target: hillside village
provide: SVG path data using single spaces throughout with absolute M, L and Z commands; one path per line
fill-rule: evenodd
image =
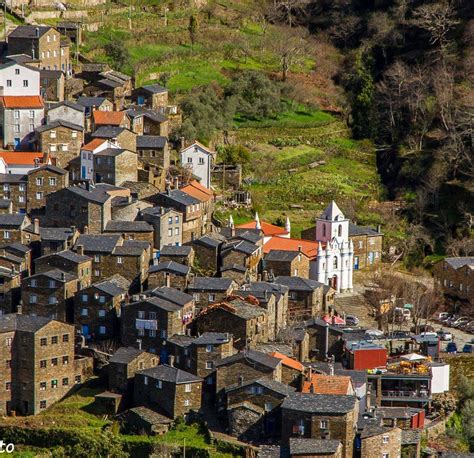
M 472 358 L 474 283 L 474 257 L 456 256 L 439 260 L 433 267 L 433 281 L 428 284 L 386 270 L 383 228 L 357 224 L 334 195 L 312 217 L 308 227 L 296 238 L 291 217 L 282 212 L 279 225 L 266 220 L 254 209 L 241 164 L 222 163 L 216 145 L 171 138 L 183 122 L 181 107 L 161 83 L 137 85 L 135 79 L 101 62 L 76 62 L 73 50 L 79 37 L 79 23 L 63 22 L 54 27 L 46 25 L 18 25 L 7 37 L 0 66 L 0 187 L 4 191 L 0 199 L 0 360 L 5 361 L 0 374 L 0 439 L 13 443 L 16 429 L 31 427 L 63 403 L 93 386 L 92 413 L 120 429 L 116 436 L 166 438 L 182 423 L 203 426 L 211 436 L 233 445 L 232 451 L 189 448 L 155 449 L 156 456 L 333 457 L 391 457 L 450 456 L 450 449 L 437 449 L 433 438 L 446 432 L 445 423 L 457 406 L 446 410 L 441 403 L 453 390 L 452 357 L 459 351 Z M 48 448 L 32 436 L 15 445 Z M 136 450 L 125 456 L 153 456 L 151 451 Z M 253 217 L 236 221 L 241 209 Z

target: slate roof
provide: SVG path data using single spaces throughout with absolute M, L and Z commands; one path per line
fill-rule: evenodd
M 302 393 L 293 393 L 282 403 L 282 408 L 292 410 L 294 410 L 311 413 L 318 413 L 330 415 L 333 414 L 345 414 L 354 409 L 356 402 L 356 396 L 338 395 L 328 395 L 322 394 Z
M 230 341 L 230 337 L 229 333 L 215 332 L 205 332 L 194 340 L 194 345 L 219 345 L 224 343 L 228 343 Z
M 79 96 L 77 100 L 77 104 L 82 106 L 86 108 L 99 107 L 103 102 L 107 100 L 105 97 L 93 97 Z
M 112 253 L 113 255 L 130 256 L 140 256 L 144 251 L 150 247 L 149 243 L 145 241 L 135 240 L 124 240 L 122 245 L 117 245 L 114 249 Z
M 178 275 L 188 275 L 191 269 L 187 266 L 177 263 L 173 261 L 164 261 L 150 267 L 149 269 L 149 273 L 162 272 L 172 272 Z
M 166 340 L 171 343 L 172 343 L 177 346 L 184 348 L 185 348 L 192 344 L 196 338 L 191 336 L 183 335 L 173 335 Z
M 104 232 L 152 232 L 153 228 L 150 224 L 145 221 L 109 221 L 107 224 Z
M 62 258 L 74 263 L 78 263 L 77 264 L 90 260 L 91 258 L 87 256 L 78 254 L 70 250 L 65 250 L 60 252 L 48 254 L 41 257 L 36 260 L 41 259 L 56 257 Z
M 271 250 L 270 251 L 269 253 L 265 255 L 265 261 L 288 262 L 290 262 L 297 258 L 300 253 L 297 251 L 272 250 Z
M 84 251 L 96 252 L 101 253 L 110 253 L 113 251 L 121 237 L 120 235 L 97 235 L 81 234 L 78 238 L 74 247 L 76 249 L 81 245 L 84 247 Z
M 252 386 L 250 385 L 256 384 L 275 392 L 284 396 L 287 396 L 291 393 L 296 391 L 295 388 L 280 382 L 266 378 L 261 378 L 256 380 L 245 381 L 241 384 L 237 383 L 225 388 L 225 392 L 231 392 L 243 387 Z
M 213 249 L 217 249 L 222 242 L 223 244 L 223 240 L 219 240 L 218 238 L 209 236 L 210 235 L 206 235 L 202 237 L 193 241 L 194 244 L 202 245 Z
M 238 361 L 246 360 L 251 363 L 257 363 L 266 367 L 273 370 L 281 363 L 280 359 L 273 357 L 265 353 L 253 350 L 246 350 L 237 353 L 228 357 L 221 359 L 216 362 L 216 367 L 223 366 L 234 363 Z
M 264 315 L 266 312 L 266 310 L 260 306 L 249 303 L 244 300 L 235 299 L 229 302 L 224 302 L 224 304 L 228 304 L 233 309 L 232 313 L 236 316 L 246 320 L 252 319 Z
M 165 246 L 160 250 L 160 255 L 167 256 L 189 256 L 189 255 L 192 251 L 192 247 L 190 246 Z
M 445 261 L 452 267 L 457 270 L 458 269 L 466 265 L 474 265 L 474 257 L 448 257 L 450 258 L 445 258 Z
M 155 379 L 177 384 L 189 383 L 198 382 L 202 382 L 201 378 L 182 370 L 165 364 L 158 365 L 160 366 L 140 371 L 138 373 L 149 377 Z
M 126 110 L 127 115 L 132 118 L 143 116 L 148 118 L 156 122 L 161 123 L 167 121 L 167 116 L 155 110 L 148 109 L 141 107 L 134 107 Z
M 302 291 L 311 292 L 319 288 L 324 286 L 323 283 L 318 282 L 314 280 L 293 276 L 279 276 L 275 278 L 274 282 L 287 286 L 290 290 L 297 291 Z
M 36 131 L 41 133 L 53 129 L 60 127 L 64 127 L 77 131 L 83 131 L 84 129 L 82 126 L 74 124 L 64 120 L 56 120 L 49 123 L 41 126 L 37 128 L 36 127 Z
M 193 296 L 192 296 L 177 289 L 169 287 L 158 287 L 153 290 L 152 293 L 154 296 L 162 298 L 171 302 L 178 305 L 183 306 L 192 301 L 193 301 Z
M 109 360 L 109 363 L 128 364 L 142 354 L 147 352 L 133 347 L 120 347 L 112 356 Z
M 52 27 L 48 26 L 26 25 L 20 25 L 15 28 L 8 36 L 8 38 L 23 38 L 30 39 L 39 38 L 49 31 Z
M 192 284 L 189 287 L 190 290 L 213 291 L 226 291 L 232 286 L 233 280 L 228 278 L 206 277 L 195 277 Z
M 394 427 L 383 426 L 377 425 L 367 424 L 364 428 L 361 434 L 362 439 L 380 435 L 387 433 L 394 429 Z
M 110 195 L 105 192 L 105 189 L 95 186 L 90 186 L 89 190 L 86 189 L 86 187 L 79 185 L 75 186 L 71 186 L 65 189 L 87 200 L 97 203 L 102 204 L 111 198 Z
M 244 240 L 238 240 L 236 241 L 232 241 L 225 244 L 222 248 L 222 253 L 225 253 L 227 251 L 235 251 L 243 253 L 247 255 L 251 255 L 256 252 L 259 248 L 258 246 L 252 243 L 248 242 Z
M 92 134 L 93 139 L 94 138 L 114 138 L 121 134 L 123 132 L 129 130 L 123 127 L 115 126 L 104 125 L 95 130 Z
M 0 208 L 9 208 L 12 203 L 12 201 L 11 199 L 7 199 L 4 198 L 0 199 Z
M 69 101 L 64 101 L 55 104 L 50 107 L 49 110 L 50 111 L 54 109 L 62 106 L 66 106 L 70 108 L 74 109 L 83 113 L 84 113 L 85 109 L 86 108 L 82 105 Z
M 367 383 L 367 371 L 357 370 L 339 369 L 335 368 L 335 375 L 342 375 L 342 376 L 346 375 L 350 377 L 351 377 L 352 381 L 353 381 L 354 385 Z
M 341 442 L 337 440 L 333 439 L 323 439 L 301 438 L 289 438 L 290 456 L 304 455 L 309 456 L 315 455 L 330 454 L 335 454 L 341 446 Z
M 36 332 L 53 320 L 50 318 L 31 315 L 15 314 L 6 314 L 0 316 L 0 333 L 6 332 L 10 332 L 18 330 L 28 332 Z
M 411 445 L 418 444 L 421 440 L 421 431 L 418 429 L 411 429 L 407 430 L 402 430 L 402 434 L 401 441 L 402 445 Z
M 17 183 L 26 182 L 27 180 L 27 175 L 19 174 L 10 174 L 6 173 L 4 174 L 0 174 L 0 183 Z
M 72 281 L 76 279 L 77 279 L 77 277 L 71 273 L 65 272 L 59 269 L 54 269 L 47 271 L 39 273 L 38 273 L 29 277 L 27 277 L 28 279 L 43 276 L 59 282 L 64 283 Z
M 182 307 L 179 305 L 171 302 L 163 298 L 159 297 L 155 297 L 147 297 L 146 299 L 142 299 L 137 302 L 130 304 L 125 305 L 126 308 L 130 305 L 145 302 L 158 308 L 168 312 L 172 312 L 179 311 Z
M 133 422 L 133 417 L 135 416 L 140 418 L 140 420 L 145 422 L 151 425 L 170 424 L 175 421 L 150 409 L 144 406 L 140 406 L 138 407 L 134 407 L 125 411 L 121 414 L 125 419 L 126 422 Z
M 113 297 L 121 295 L 125 293 L 127 291 L 120 287 L 115 283 L 109 280 L 105 280 L 97 283 L 92 284 L 91 286 L 96 288 Z
M 414 408 L 406 407 L 377 407 L 376 411 L 381 417 L 386 418 L 394 419 L 410 417 L 420 413 L 423 409 Z
M 167 138 L 163 136 L 147 135 L 141 135 L 137 137 L 137 149 L 164 149 L 167 143 Z
M 367 226 L 361 226 L 351 223 L 349 223 L 349 236 L 366 235 L 370 236 L 383 235 L 377 231 L 377 230 L 371 227 Z
M 26 216 L 25 214 L 0 214 L 0 227 L 9 228 L 18 228 L 24 223 Z
M 186 206 L 200 204 L 199 200 L 189 195 L 178 189 L 175 189 L 168 192 L 161 193 L 161 195 L 166 197 L 167 199 Z
M 29 171 L 28 175 L 35 173 L 39 171 L 47 170 L 50 171 L 63 175 L 70 173 L 66 170 L 51 164 L 46 164 Z
M 168 92 L 168 90 L 164 87 L 158 84 L 152 84 L 148 85 L 145 85 L 137 89 L 141 89 L 144 90 L 153 94 L 163 93 L 164 92 Z
M 40 227 L 39 232 L 42 241 L 45 240 L 59 241 L 57 240 L 65 241 L 74 235 L 72 229 L 67 227 L 62 228 L 44 227 Z
M 262 240 L 261 230 L 256 229 L 245 229 L 235 228 L 233 237 L 232 234 L 231 228 L 227 227 L 224 227 L 219 230 L 221 234 L 228 239 L 242 239 L 255 244 Z
M 242 265 L 232 264 L 232 265 L 224 267 L 220 269 L 221 272 L 234 271 L 236 271 L 244 274 L 247 272 L 247 268 L 246 267 Z

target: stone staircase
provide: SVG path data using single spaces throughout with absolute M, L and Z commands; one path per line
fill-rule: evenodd
M 362 294 L 356 293 L 343 293 L 336 295 L 335 301 L 335 308 L 339 314 L 354 315 L 358 317 L 360 321 L 359 326 L 374 326 L 374 318 L 368 315 L 371 311 L 371 307 Z

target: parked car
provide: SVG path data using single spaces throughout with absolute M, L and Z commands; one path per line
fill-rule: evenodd
M 474 326 L 474 320 L 470 320 L 470 321 L 463 323 L 462 323 L 456 328 L 465 331 L 467 329 Z
M 437 320 L 442 322 L 448 319 L 450 315 L 448 312 L 442 312 L 438 314 Z
M 457 353 L 457 347 L 456 343 L 452 342 L 449 342 L 446 347 L 446 350 L 444 350 L 448 353 Z
M 391 332 L 389 335 L 390 338 L 395 339 L 406 339 L 411 337 L 411 336 L 410 332 L 401 330 L 398 330 Z
M 473 334 L 474 332 L 474 326 L 470 325 L 464 329 L 465 332 Z
M 446 321 L 446 325 L 448 326 L 452 326 L 452 324 L 460 317 L 457 315 L 451 315 Z
M 375 329 L 369 329 L 365 331 L 365 334 L 374 337 L 383 337 L 384 334 L 383 331 L 382 331 Z
M 464 324 L 467 324 L 470 320 L 470 318 L 466 317 L 461 317 L 452 324 L 452 325 L 454 328 L 458 328 Z
M 440 329 L 437 333 L 438 337 L 443 341 L 449 341 L 453 340 L 453 335 L 451 332 Z
M 471 344 L 465 344 L 463 347 L 462 352 L 465 353 L 473 353 L 474 349 L 474 346 Z
M 420 337 L 430 337 L 437 338 L 439 337 L 437 332 L 422 332 L 421 334 L 420 332 Z
M 348 315 L 345 317 L 346 325 L 351 326 L 356 326 L 359 324 L 359 320 L 357 316 L 353 315 Z

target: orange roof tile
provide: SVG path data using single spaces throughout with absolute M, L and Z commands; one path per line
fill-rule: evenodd
M 119 126 L 123 121 L 126 114 L 125 112 L 109 111 L 105 111 L 95 110 L 93 113 L 94 123 L 97 125 L 114 125 Z
M 318 242 L 314 242 L 300 239 L 289 238 L 279 237 L 272 237 L 264 246 L 264 253 L 266 254 L 273 250 L 294 251 L 298 251 L 299 247 L 301 247 L 302 252 L 311 259 L 316 258 L 317 254 L 318 246 Z
M 194 197 L 202 202 L 207 202 L 213 198 L 213 192 L 198 182 L 194 180 L 184 187 L 180 189 L 180 190 L 193 197 Z
M 43 157 L 43 152 L 21 152 L 17 151 L 13 152 L 9 151 L 0 151 L 0 158 L 4 160 L 7 165 L 34 165 L 38 162 L 42 163 Z
M 317 374 L 313 374 L 311 377 L 311 381 L 305 381 L 302 388 L 303 393 L 329 394 L 346 395 L 352 393 L 352 384 L 350 376 L 336 376 Z
M 81 150 L 90 151 L 94 151 L 97 147 L 101 145 L 108 140 L 100 138 L 94 138 L 94 139 L 90 141 L 90 142 L 83 146 L 82 146 Z
M 44 108 L 43 100 L 41 96 L 0 96 L 0 103 L 6 108 Z
M 289 234 L 284 228 L 262 221 L 260 224 L 261 229 L 265 236 L 269 236 L 284 235 Z M 256 221 L 251 222 L 242 224 L 237 226 L 237 228 L 248 229 L 256 229 Z
M 281 360 L 283 365 L 290 367 L 297 370 L 302 371 L 304 370 L 304 366 L 298 361 L 289 357 L 288 356 L 278 352 L 273 352 L 269 354 L 271 355 L 270 356 L 277 358 Z

